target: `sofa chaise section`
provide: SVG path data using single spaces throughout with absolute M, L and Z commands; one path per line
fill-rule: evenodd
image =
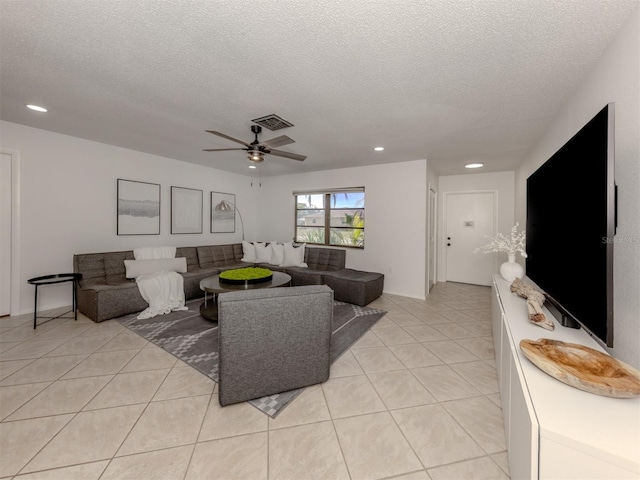
M 350 269 L 344 269 L 337 271 L 327 272 L 323 277 L 324 283 L 334 290 L 336 300 L 361 306 L 365 306 L 382 295 L 384 284 L 384 275 L 380 273 L 362 271 Z
M 308 267 L 289 267 L 281 268 L 281 270 L 290 275 L 292 279 L 291 282 L 293 286 L 316 285 L 321 285 L 325 284 L 323 275 L 328 272 L 338 271 L 345 268 L 346 252 L 344 249 L 334 249 L 319 247 L 307 247 L 305 249 L 304 261 Z M 272 268 L 272 266 L 265 264 L 265 268 Z

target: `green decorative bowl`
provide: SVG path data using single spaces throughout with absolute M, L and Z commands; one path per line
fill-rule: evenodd
M 219 278 L 221 283 L 235 285 L 246 285 L 260 283 L 270 281 L 273 277 L 273 271 L 264 268 L 248 267 L 246 268 L 234 269 L 221 272 Z

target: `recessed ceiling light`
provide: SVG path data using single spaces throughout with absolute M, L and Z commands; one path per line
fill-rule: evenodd
M 374 150 L 380 152 L 378 151 L 383 151 L 384 149 L 384 147 L 375 147 Z
M 45 108 L 37 105 L 29 104 L 26 107 L 34 111 L 42 113 L 46 113 L 48 110 Z
M 484 166 L 484 165 L 485 164 L 477 162 L 479 163 L 470 163 L 465 165 L 465 168 L 472 169 L 480 168 Z
M 248 167 L 251 169 L 255 169 L 257 168 L 256 165 L 249 165 Z

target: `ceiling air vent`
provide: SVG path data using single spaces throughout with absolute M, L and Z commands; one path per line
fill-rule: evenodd
M 285 120 L 274 114 L 273 114 L 251 120 L 255 123 L 261 126 L 273 131 L 285 128 L 292 127 L 293 124 Z

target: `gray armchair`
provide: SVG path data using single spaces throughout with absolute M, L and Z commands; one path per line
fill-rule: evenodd
M 333 291 L 325 285 L 269 289 L 259 289 L 225 293 L 218 296 L 219 328 L 219 401 L 223 406 L 323 382 L 329 378 L 333 306 Z

